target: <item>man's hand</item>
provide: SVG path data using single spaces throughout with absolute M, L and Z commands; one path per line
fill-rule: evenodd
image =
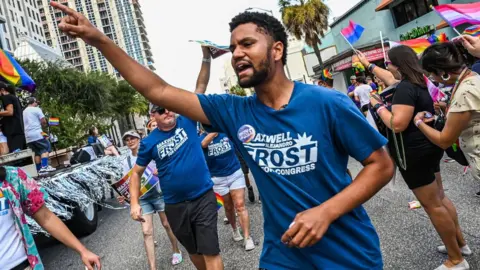
M 132 203 L 130 213 L 133 220 L 141 222 L 145 222 L 145 221 L 142 216 L 142 210 L 141 206 L 137 203 Z
M 80 254 L 81 256 L 82 261 L 88 270 L 97 270 L 95 269 L 101 270 L 102 267 L 101 266 L 100 257 L 88 250 L 86 250 Z
M 473 37 L 468 35 L 464 35 L 463 37 L 462 35 L 463 46 L 468 50 L 470 54 L 478 58 L 480 58 L 480 38 L 478 37 Z
M 417 113 L 417 114 L 414 118 L 414 122 L 415 124 L 418 120 L 422 120 L 425 124 L 426 123 L 432 122 L 435 118 L 433 116 L 429 118 L 426 118 L 426 116 L 427 112 L 423 111 L 425 112 L 421 112 Z
M 121 204 L 125 204 L 126 201 L 124 196 L 117 196 L 117 201 Z
M 212 55 L 211 57 L 211 53 L 209 47 L 205 46 L 201 46 L 203 55 L 204 60 L 205 59 L 211 59 Z
M 89 22 L 89 20 L 82 14 L 58 2 L 51 1 L 50 4 L 53 7 L 62 11 L 68 15 L 62 19 L 58 26 L 60 30 L 68 35 L 76 38 L 80 38 L 90 45 L 96 44 L 106 37 L 105 35 Z
M 323 236 L 328 229 L 328 228 L 333 221 L 328 213 L 325 212 L 322 206 L 318 206 L 297 214 L 289 229 L 285 232 L 281 239 L 282 242 L 286 244 L 290 247 L 294 247 L 303 248 L 312 246 L 318 242 Z

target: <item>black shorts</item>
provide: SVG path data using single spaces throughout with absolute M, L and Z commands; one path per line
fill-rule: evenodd
M 210 190 L 203 195 L 192 201 L 188 201 L 175 204 L 165 204 L 165 213 L 175 236 L 191 255 L 199 254 L 204 255 L 218 255 L 220 252 L 217 228 L 217 219 L 218 219 L 216 198 L 213 190 Z
M 22 150 L 26 149 L 26 143 L 25 136 L 24 134 L 8 135 L 4 134 L 7 139 L 7 144 L 9 148 L 10 153 L 11 153 L 19 149 L 20 150 Z
M 49 153 L 50 151 L 50 144 L 48 140 L 44 138 L 43 139 L 27 143 L 28 147 L 35 153 L 35 156 L 40 156 L 45 153 Z
M 365 106 L 364 104 L 361 108 L 362 113 L 363 112 L 367 112 L 369 107 L 367 103 Z
M 431 184 L 435 181 L 435 173 L 440 172 L 440 163 L 443 156 L 444 151 L 439 148 L 433 148 L 426 151 L 418 151 L 416 156 L 412 155 L 407 155 L 407 166 L 406 171 L 399 167 L 400 172 L 403 178 L 408 186 L 411 190 Z

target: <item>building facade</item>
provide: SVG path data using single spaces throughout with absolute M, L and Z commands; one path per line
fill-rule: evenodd
M 59 2 L 85 15 L 91 22 L 94 25 L 104 33 L 139 63 L 155 71 L 154 62 L 144 22 L 140 4 L 138 0 L 59 0 Z M 72 38 L 58 30 L 58 24 L 65 14 L 52 8 L 49 4 L 50 0 L 37 0 L 40 7 L 39 11 L 45 34 L 46 42 L 49 46 L 60 49 L 66 60 L 70 62 L 73 66 L 82 71 L 99 71 L 114 74 L 120 79 L 120 75 L 98 50 L 93 47 L 86 44 L 81 40 Z
M 4 23 L 0 23 L 1 29 L 0 39 L 1 47 L 9 52 L 13 52 L 19 45 L 23 36 L 25 36 L 41 43 L 46 44 L 46 40 L 44 36 L 37 0 L 2 0 L 0 3 L 0 22 L 4 21 Z
M 352 67 L 352 57 L 354 54 L 350 46 L 340 34 L 342 29 L 348 26 L 350 20 L 363 26 L 365 30 L 360 39 L 354 45 L 355 48 L 360 50 L 365 53 L 368 59 L 372 62 L 376 62 L 381 66 L 384 61 L 384 51 L 382 47 L 380 36 L 381 31 L 384 41 L 400 41 L 405 39 L 422 38 L 434 33 L 438 34 L 445 33 L 450 39 L 456 36 L 455 32 L 450 27 L 444 28 L 441 17 L 436 14 L 430 7 L 442 4 L 457 3 L 455 4 L 477 2 L 474 0 L 362 0 L 354 7 L 338 18 L 330 25 L 334 43 L 338 51 L 338 54 L 325 61 L 322 68 L 328 68 L 333 74 L 336 88 L 342 91 L 346 91 L 346 87 L 350 76 L 354 74 Z M 389 51 L 388 42 L 384 42 L 385 53 Z M 458 28 L 459 31 L 463 31 L 469 25 L 465 25 Z M 318 67 L 316 70 L 321 71 Z

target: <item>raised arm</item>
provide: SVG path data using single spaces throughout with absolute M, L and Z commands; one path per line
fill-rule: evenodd
M 372 70 L 372 73 L 380 79 L 388 86 L 395 84 L 399 82 L 399 80 L 395 79 L 395 78 L 391 72 L 377 66 Z M 361 52 L 358 52 L 358 55 L 359 59 L 367 70 L 371 63 L 367 60 L 366 56 Z
M 60 30 L 73 37 L 80 38 L 90 45 L 96 47 L 130 84 L 140 93 L 146 98 L 153 103 L 197 121 L 207 124 L 210 124 L 201 106 L 196 94 L 170 85 L 157 75 L 137 62 L 129 56 L 110 39 L 90 23 L 82 14 L 71 9 L 64 5 L 57 2 L 50 2 L 51 6 L 60 10 L 67 14 L 58 26 Z
M 206 91 L 209 81 L 210 77 L 211 55 L 210 51 L 208 47 L 202 46 L 202 50 L 203 56 L 201 69 L 197 79 L 195 93 L 198 94 L 204 94 Z

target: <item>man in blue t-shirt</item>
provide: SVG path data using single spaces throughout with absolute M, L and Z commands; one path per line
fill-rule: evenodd
M 284 68 L 287 54 L 287 35 L 281 23 L 271 15 L 255 12 L 247 12 L 237 15 L 230 24 L 231 34 L 230 49 L 232 53 L 232 65 L 238 77 L 240 86 L 245 88 L 254 87 L 256 94 L 246 98 L 228 95 L 196 95 L 191 92 L 173 87 L 155 74 L 132 59 L 101 32 L 89 23 L 84 16 L 57 2 L 51 2 L 53 6 L 65 12 L 74 19 L 63 20 L 59 25 L 61 30 L 81 38 L 91 45 L 96 46 L 131 85 L 149 100 L 211 127 L 226 134 L 238 148 L 254 175 L 262 200 L 264 220 L 264 242 L 259 268 L 275 269 L 382 269 L 383 265 L 378 236 L 366 212 L 361 205 L 377 193 L 393 177 L 393 161 L 382 147 L 388 142 L 369 125 L 365 118 L 345 95 L 321 87 L 292 82 L 286 76 Z M 353 182 L 346 172 L 349 155 L 365 165 Z
M 201 143 L 214 186 L 214 191 L 224 198 L 225 213 L 232 227 L 233 233 L 232 233 L 234 241 L 239 241 L 244 240 L 244 247 L 246 251 L 254 250 L 255 245 L 250 235 L 250 221 L 248 212 L 245 206 L 245 193 L 246 183 L 240 163 L 236 155 L 234 146 L 230 140 L 225 134 L 219 133 L 207 133 L 201 130 L 200 138 Z M 246 238 L 243 238 L 236 224 L 235 211 L 238 214 L 243 233 Z

